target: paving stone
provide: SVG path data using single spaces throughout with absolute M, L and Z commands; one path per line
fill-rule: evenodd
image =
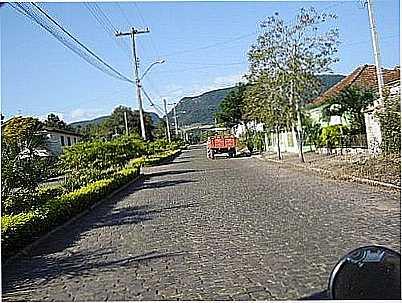
M 400 194 L 366 185 L 330 180 L 308 173 L 285 168 L 252 158 L 206 160 L 204 147 L 195 147 L 184 152 L 171 163 L 144 169 L 147 178 L 129 187 L 71 225 L 55 233 L 34 250 L 31 257 L 16 259 L 3 269 L 3 301 L 23 301 L 182 300 L 294 300 L 321 290 L 327 285 L 329 274 L 337 261 L 349 251 L 359 246 L 377 243 L 400 251 Z

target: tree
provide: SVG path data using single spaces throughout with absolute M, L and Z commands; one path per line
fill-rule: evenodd
M 315 96 L 321 87 L 316 75 L 330 70 L 330 65 L 338 60 L 333 56 L 337 53 L 338 37 L 338 29 L 328 29 L 327 22 L 337 17 L 333 14 L 319 13 L 313 8 L 307 9 L 301 8 L 294 21 L 288 24 L 276 13 L 261 23 L 262 32 L 257 39 L 256 43 L 252 45 L 248 54 L 250 66 L 250 71 L 248 78 L 252 81 L 258 79 L 261 75 L 269 73 L 279 81 L 277 89 L 281 88 L 286 92 L 288 101 L 290 105 L 289 112 L 291 116 L 292 127 L 296 129 L 300 160 L 304 162 L 303 149 L 302 122 L 301 112 L 305 102 Z M 323 24 L 324 30 L 318 29 Z
M 379 119 L 380 123 L 381 133 L 382 138 L 381 147 L 382 151 L 386 153 L 392 153 L 396 154 L 400 156 L 401 150 L 401 111 L 400 96 L 392 96 L 389 91 L 384 91 L 384 106 L 381 111 L 376 112 L 375 116 Z
M 222 101 L 219 106 L 219 111 L 214 115 L 217 119 L 218 123 L 223 123 L 227 127 L 231 128 L 241 123 L 244 123 L 245 118 L 244 101 L 244 95 L 247 87 L 244 83 L 239 83 L 233 90 L 228 93 Z
M 66 129 L 68 128 L 67 124 L 56 115 L 52 113 L 51 113 L 49 115 L 48 113 L 47 119 L 44 121 L 44 125 L 48 127 L 51 127 L 59 129 Z
M 157 125 L 154 131 L 154 134 L 157 139 L 166 139 L 167 135 L 166 122 L 164 120 L 160 120 Z
M 249 86 L 245 95 L 245 106 L 248 118 L 259 122 L 263 122 L 266 128 L 275 132 L 276 132 L 278 159 L 282 159 L 279 136 L 281 130 L 287 126 L 290 120 L 290 105 L 287 100 L 286 91 L 283 87 L 278 86 L 282 80 L 283 74 L 279 73 L 275 75 L 266 73 L 260 75 L 256 81 Z
M 2 141 L 1 158 L 2 162 L 1 169 L 2 176 L 1 181 L 1 194 L 3 210 L 6 209 L 6 212 L 13 211 L 19 211 L 29 206 L 30 200 L 25 198 L 34 191 L 38 184 L 48 177 L 49 169 L 49 160 L 45 157 L 39 155 L 38 150 L 47 148 L 45 135 L 43 132 L 43 124 L 38 119 L 30 117 L 14 117 L 2 126 Z M 14 205 L 7 204 L 13 196 Z
M 364 115 L 362 111 L 371 105 L 373 105 L 374 99 L 374 94 L 372 91 L 359 87 L 351 86 L 346 88 L 336 95 L 330 98 L 322 109 L 322 115 L 328 118 L 331 116 L 341 116 L 341 117 L 346 115 L 351 125 L 351 134 L 362 134 L 366 132 L 365 125 Z
M 124 135 L 126 132 L 124 114 L 126 111 L 127 117 L 127 121 L 129 133 L 135 133 L 140 134 L 141 132 L 139 110 L 133 110 L 129 107 L 122 106 L 118 106 L 113 110 L 112 114 L 101 123 L 99 124 L 94 124 L 86 126 L 82 131 L 85 137 L 89 139 L 96 139 L 109 140 L 116 136 Z M 144 118 L 146 134 L 148 139 L 151 140 L 153 139 L 153 125 L 152 120 L 149 114 L 144 113 Z

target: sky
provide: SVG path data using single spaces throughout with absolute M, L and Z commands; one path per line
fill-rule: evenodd
M 150 27 L 150 33 L 138 35 L 136 39 L 141 73 L 153 62 L 164 58 L 165 63 L 154 65 L 144 78 L 143 87 L 155 103 L 162 107 L 164 97 L 168 103 L 178 102 L 183 96 L 194 96 L 210 90 L 235 85 L 248 70 L 247 51 L 256 40 L 261 20 L 277 12 L 286 20 L 291 21 L 301 7 L 314 7 L 321 11 L 337 13 L 338 19 L 331 24 L 340 30 L 339 62 L 331 66 L 335 74 L 348 74 L 361 64 L 374 64 L 367 10 L 359 0 L 346 1 L 324 1 L 192 2 L 96 2 L 99 7 L 117 30 L 126 31 L 133 26 L 140 29 Z M 44 118 L 49 113 L 56 113 L 67 122 L 85 120 L 108 114 L 119 104 L 138 109 L 138 104 L 134 84 L 113 78 L 96 69 L 63 45 L 46 31 L 7 4 L 0 8 L 1 28 L 1 111 L 7 118 L 19 114 Z M 105 61 L 127 77 L 133 79 L 133 71 L 130 38 L 126 36 L 117 38 L 100 25 L 83 2 L 59 3 L 38 3 L 47 12 L 75 37 Z M 400 64 L 400 13 L 399 0 L 375 0 L 375 15 L 379 34 L 382 65 L 388 69 Z M 144 97 L 144 110 L 155 111 L 148 101 Z

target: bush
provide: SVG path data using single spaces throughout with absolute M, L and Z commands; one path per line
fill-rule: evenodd
M 334 125 L 330 126 L 327 126 L 322 128 L 320 138 L 320 146 L 329 148 L 333 148 L 341 145 L 341 134 L 346 135 L 349 133 L 349 129 L 345 126 L 339 125 Z
M 146 153 L 146 146 L 144 142 L 136 136 L 122 136 L 113 140 L 105 142 L 98 140 L 87 142 L 82 142 L 67 148 L 60 157 L 60 165 L 67 171 L 77 171 L 89 169 L 94 169 L 100 171 L 114 167 L 123 167 L 131 159 L 142 155 Z
M 1 220 L 2 234 L 2 255 L 5 257 L 11 256 L 23 247 L 54 227 L 68 220 L 68 219 L 81 212 L 116 189 L 129 182 L 139 175 L 139 168 L 134 166 L 125 168 L 113 175 L 112 177 L 94 182 L 77 190 L 49 200 L 40 207 L 35 210 L 15 215 L 4 215 Z
M 9 197 L 3 201 L 2 206 L 2 212 L 5 214 L 17 214 L 23 212 L 29 211 L 31 209 L 36 208 L 43 204 L 43 203 L 64 193 L 65 191 L 62 185 L 55 185 L 51 186 L 41 187 L 35 189 L 34 191 L 26 191 L 24 192 L 20 191 Z
M 13 196 L 19 196 L 20 207 L 28 207 L 22 204 L 30 201 L 23 198 L 28 194 L 33 193 L 36 187 L 44 180 L 48 177 L 51 160 L 45 157 L 40 156 L 38 151 L 47 148 L 45 135 L 43 133 L 43 124 L 37 119 L 29 117 L 14 117 L 6 122 L 1 128 L 2 136 L 1 157 L 2 161 L 1 170 L 1 194 L 2 206 L 5 207 L 4 202 Z
M 43 189 L 41 194 L 43 199 L 46 197 L 52 197 L 35 209 L 14 215 L 5 215 L 1 217 L 2 239 L 2 257 L 6 258 L 16 253 L 16 252 L 56 226 L 64 222 L 83 211 L 115 190 L 121 187 L 134 179 L 140 173 L 140 166 L 145 165 L 152 165 L 177 154 L 180 150 L 169 150 L 156 155 L 145 157 L 145 156 L 131 160 L 126 167 L 113 173 L 107 178 L 93 182 L 69 193 L 56 196 L 63 191 L 58 187 Z
M 390 154 L 394 153 L 400 155 L 401 149 L 401 126 L 400 103 L 400 97 L 392 96 L 387 95 L 384 101 L 384 110 L 375 114 L 379 118 L 382 138 L 381 148 L 385 153 Z

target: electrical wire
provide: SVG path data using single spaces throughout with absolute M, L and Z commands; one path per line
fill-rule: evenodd
M 202 50 L 217 47 L 215 46 L 225 45 L 233 42 L 236 41 L 256 35 L 256 32 L 252 32 L 254 33 L 251 33 L 235 37 L 229 40 L 226 40 L 221 42 L 217 42 L 206 46 L 195 48 L 173 52 L 168 54 L 162 55 L 165 57 L 170 57 L 168 56 L 179 54 L 193 52 L 198 50 Z
M 163 116 L 164 116 L 163 110 L 157 105 L 153 103 L 152 99 L 151 99 L 147 93 L 143 88 L 142 86 L 141 89 L 141 90 L 144 94 L 147 100 L 148 100 L 152 107 L 154 107 L 157 112 Z
M 111 38 L 118 48 L 123 51 L 123 53 L 127 56 L 130 61 L 132 60 L 131 55 L 127 48 L 123 47 L 120 43 L 121 43 L 126 40 L 117 39 L 115 38 L 113 33 L 116 32 L 112 29 L 116 27 L 112 24 L 112 28 L 109 27 L 101 17 L 97 11 L 86 2 L 84 2 L 84 4 L 87 9 L 101 27 L 102 27 L 106 34 L 108 38 Z
M 74 52 L 87 62 L 99 70 L 115 78 L 132 83 L 134 83 L 134 81 L 125 76 L 103 60 L 70 33 L 46 12 L 35 3 L 31 3 L 31 7 L 26 3 L 9 3 L 12 7 L 18 11 L 23 11 L 29 19 L 30 19 L 47 31 L 60 42 L 65 46 Z

